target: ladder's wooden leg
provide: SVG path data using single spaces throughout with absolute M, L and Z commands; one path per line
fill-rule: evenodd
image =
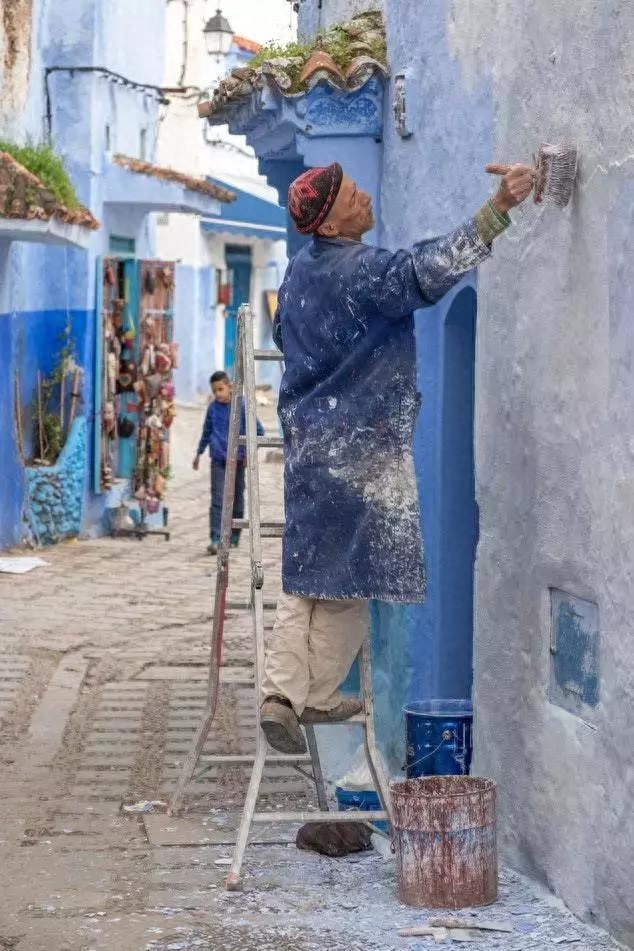
M 223 496 L 222 513 L 221 541 L 217 564 L 215 596 L 210 649 L 210 662 L 207 699 L 203 716 L 180 774 L 176 790 L 169 806 L 169 815 L 175 815 L 181 808 L 185 792 L 191 780 L 214 719 L 218 697 L 223 633 L 228 583 L 229 559 L 237 463 L 244 382 L 244 365 L 242 343 L 244 332 L 242 326 L 243 320 L 238 321 L 238 342 L 235 379 L 230 415 L 227 452 L 227 462 Z
M 392 815 L 389 791 L 389 784 L 380 759 L 376 742 L 374 722 L 374 697 L 371 666 L 371 653 L 370 638 L 369 633 L 361 649 L 360 658 L 361 681 L 365 711 L 365 718 L 364 741 L 367 761 L 375 786 L 383 807 L 391 819 Z
M 192 746 L 182 767 L 176 790 L 169 806 L 168 813 L 172 817 L 180 811 L 185 793 L 193 775 L 213 721 L 215 712 L 215 703 L 213 705 L 208 704 L 203 719 L 198 728 L 193 741 Z
M 256 757 L 253 766 L 234 852 L 232 865 L 226 879 L 225 887 L 229 891 L 237 891 L 240 886 L 240 873 L 260 786 L 267 753 L 267 745 L 263 734 L 259 731 L 257 744 Z
M 321 811 L 329 812 L 329 806 L 328 801 L 315 732 L 313 725 L 306 725 L 305 729 L 311 760 L 313 775 L 315 783 L 319 807 Z

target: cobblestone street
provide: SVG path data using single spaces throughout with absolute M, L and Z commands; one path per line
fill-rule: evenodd
M 174 476 L 170 496 L 171 539 L 104 539 L 68 543 L 42 553 L 49 565 L 24 576 L 0 575 L 0 759 L 2 773 L 0 899 L 0 950 L 49 951 L 205 949 L 299 951 L 432 947 L 431 939 L 399 939 L 396 929 L 422 922 L 425 915 L 396 903 L 391 865 L 376 853 L 334 861 L 294 850 L 294 830 L 265 829 L 247 851 L 244 893 L 227 894 L 222 887 L 231 840 L 249 771 L 242 767 L 211 771 L 187 796 L 185 817 L 172 820 L 160 812 L 145 817 L 123 814 L 121 806 L 141 799 L 168 800 L 204 704 L 215 560 L 207 556 L 208 464 L 197 474 L 189 468 L 201 420 L 201 409 L 180 408 L 173 441 Z M 481 915 L 510 922 L 513 934 L 484 936 L 470 947 L 523 951 L 570 946 L 587 950 L 613 947 L 608 938 L 578 922 L 552 900 L 541 897 L 517 875 L 503 871 L 500 903 Z M 221 701 L 207 750 L 248 753 L 254 744 L 253 689 L 232 683 L 251 666 L 250 627 L 237 612 L 227 619 Z M 303 778 L 288 767 L 270 767 L 262 787 L 269 809 L 312 795 Z M 263 516 L 280 516 L 282 466 L 271 457 L 262 465 Z M 275 598 L 279 574 L 279 541 L 265 541 L 266 595 Z M 249 574 L 247 545 L 243 543 L 232 576 L 231 595 L 246 595 Z M 260 409 L 268 431 L 275 431 L 274 408 Z

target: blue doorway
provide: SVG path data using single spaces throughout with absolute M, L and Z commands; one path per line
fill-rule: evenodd
M 237 317 L 238 308 L 244 303 L 249 302 L 250 298 L 252 263 L 251 247 L 226 245 L 225 250 L 226 265 L 231 274 L 232 291 L 231 304 L 227 306 L 225 316 L 224 370 L 232 377 L 235 367 L 235 360 Z
M 437 587 L 439 616 L 438 639 L 438 655 L 439 686 L 445 696 L 467 699 L 471 697 L 472 683 L 474 570 L 479 528 L 479 518 L 475 488 L 474 433 L 476 324 L 477 300 L 475 289 L 466 286 L 456 295 L 445 317 L 444 328 L 442 379 L 440 486 L 438 515 L 438 540 Z

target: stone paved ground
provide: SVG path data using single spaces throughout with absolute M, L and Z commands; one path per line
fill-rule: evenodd
M 227 951 L 344 951 L 430 947 L 429 939 L 400 939 L 396 928 L 422 922 L 424 914 L 397 904 L 392 865 L 376 853 L 335 861 L 294 850 L 291 831 L 265 830 L 247 853 L 245 892 L 231 895 L 222 889 L 231 832 L 248 777 L 243 768 L 211 773 L 188 794 L 184 818 L 124 816 L 120 805 L 140 799 L 168 799 L 204 702 L 207 641 L 211 616 L 214 561 L 205 555 L 208 490 L 206 473 L 194 474 L 189 467 L 202 411 L 182 408 L 174 434 L 175 479 L 171 489 L 171 542 L 151 537 L 142 542 L 106 539 L 65 544 L 44 553 L 49 566 L 22 577 L 0 575 L 0 949 L 27 951 L 158 951 L 218 948 Z M 613 947 L 607 937 L 586 927 L 517 876 L 503 872 L 500 903 L 480 913 L 513 924 L 513 935 L 483 937 L 470 947 L 518 951 L 571 947 L 590 950 Z M 249 753 L 254 741 L 253 691 L 232 682 L 251 668 L 249 627 L 238 613 L 228 619 L 221 703 L 207 749 Z M 271 808 L 311 798 L 303 779 L 286 767 L 267 770 L 263 803 Z M 268 461 L 262 471 L 264 515 L 279 516 L 282 476 L 280 462 Z M 278 584 L 279 541 L 265 542 L 267 594 L 274 598 Z M 232 594 L 246 593 L 249 562 L 241 549 L 232 576 Z M 261 411 L 268 428 L 275 425 L 271 406 Z

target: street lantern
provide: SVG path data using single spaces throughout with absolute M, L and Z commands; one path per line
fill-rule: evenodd
M 214 56 L 218 57 L 228 55 L 233 41 L 234 33 L 228 21 L 223 15 L 221 9 L 217 9 L 215 15 L 210 18 L 205 25 L 203 32 L 205 39 L 207 50 L 210 56 Z

